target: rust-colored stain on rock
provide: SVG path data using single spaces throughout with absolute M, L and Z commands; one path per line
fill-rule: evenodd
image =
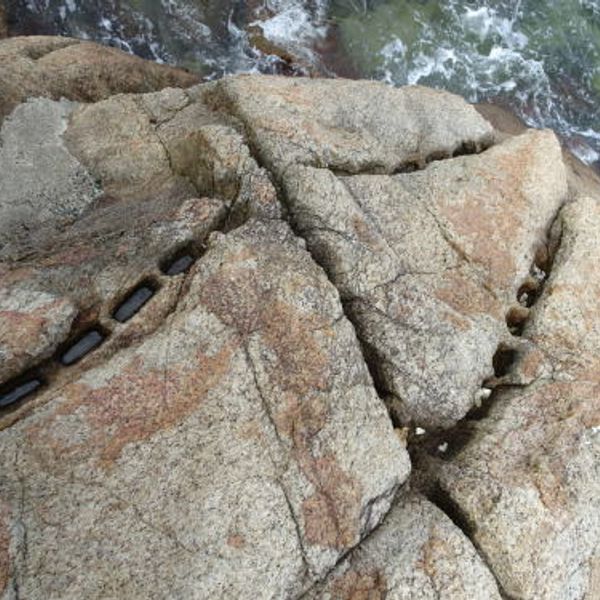
M 57 460 L 64 462 L 69 458 L 77 462 L 91 455 L 104 467 L 108 468 L 121 454 L 123 448 L 129 444 L 144 440 L 161 431 L 172 427 L 199 408 L 209 391 L 217 385 L 228 371 L 235 347 L 231 344 L 224 346 L 213 356 L 198 352 L 194 368 L 187 368 L 181 365 L 172 365 L 162 369 L 145 367 L 139 358 L 134 359 L 104 386 L 98 389 L 91 389 L 80 383 L 76 383 L 65 390 L 66 401 L 58 404 L 51 414 L 28 428 L 28 436 L 33 447 L 43 448 Z M 62 419 L 80 414 L 90 430 L 82 441 L 72 443 L 68 440 L 55 437 L 53 432 L 60 429 L 54 424 Z
M 302 507 L 306 539 L 312 544 L 330 548 L 341 549 L 347 548 L 358 542 L 360 520 L 361 492 L 359 483 L 348 475 L 342 470 L 333 456 L 325 456 L 317 459 L 309 458 L 301 461 L 304 473 L 316 489 L 315 493 L 303 502 Z
M 237 549 L 241 549 L 246 546 L 246 542 L 245 538 L 241 535 L 237 534 L 230 534 L 227 540 L 227 545 L 233 548 Z
M 581 432 L 600 425 L 600 383 L 557 382 L 546 385 L 523 397 L 515 407 L 521 425 L 520 429 L 505 433 L 501 440 L 494 438 L 487 444 L 479 448 L 480 459 L 486 457 L 490 476 L 507 487 L 535 487 L 543 504 L 550 512 L 559 514 L 569 506 L 569 479 L 572 475 L 572 459 L 581 443 Z M 498 465 L 495 457 L 500 451 L 507 458 Z
M 444 585 L 443 574 L 446 569 L 448 564 L 452 564 L 456 559 L 455 552 L 453 546 L 446 541 L 449 532 L 441 530 L 434 525 L 430 530 L 427 540 L 422 547 L 418 563 L 419 567 L 426 573 L 436 594 L 442 596 L 442 589 Z
M 361 495 L 360 484 L 341 469 L 333 456 L 315 456 L 315 438 L 328 422 L 329 417 L 324 401 L 318 396 L 328 390 L 333 358 L 330 354 L 334 341 L 324 319 L 317 314 L 303 313 L 296 307 L 279 298 L 280 290 L 261 287 L 261 278 L 258 270 L 246 267 L 255 257 L 249 250 L 235 255 L 236 263 L 211 276 L 202 288 L 201 301 L 225 323 L 236 328 L 244 339 L 254 334 L 272 353 L 273 358 L 264 362 L 270 384 L 280 393 L 276 396 L 269 394 L 270 409 L 279 434 L 292 442 L 292 452 L 304 475 L 315 489 L 313 495 L 304 501 L 302 507 L 306 537 L 309 543 L 329 548 L 344 549 L 356 543 L 360 533 L 360 517 Z M 318 330 L 326 334 L 329 341 L 323 342 L 314 330 Z M 290 291 L 294 288 L 295 281 L 288 279 L 285 284 Z
M 458 272 L 446 273 L 444 278 L 439 282 L 435 291 L 435 297 L 446 304 L 460 315 L 465 316 L 489 315 L 498 320 L 503 320 L 503 306 L 490 292 L 480 285 L 475 283 L 472 279 Z
M 331 596 L 332 600 L 384 600 L 387 595 L 387 586 L 384 574 L 380 570 L 375 570 L 368 572 L 360 572 L 352 570 L 347 572 L 333 583 L 331 591 Z

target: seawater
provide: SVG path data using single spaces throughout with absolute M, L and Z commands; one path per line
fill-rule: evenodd
M 491 100 L 508 106 L 532 126 L 554 128 L 580 157 L 588 163 L 600 163 L 600 0 L 489 0 L 482 2 L 457 0 L 244 0 L 24 0 L 12 3 L 10 16 L 15 33 L 55 33 L 97 40 L 150 59 L 194 69 L 209 79 L 236 72 L 278 72 L 279 58 L 260 54 L 249 41 L 249 31 L 258 25 L 265 38 L 327 74 L 378 79 L 393 85 L 420 84 L 443 88 L 460 94 L 474 102 Z
M 358 76 L 384 80 L 394 85 L 423 84 L 456 92 L 475 102 L 491 100 L 507 105 L 532 126 L 554 128 L 580 157 L 589 163 L 598 162 L 600 155 L 600 0 L 489 0 L 485 2 L 409 0 L 368 1 L 350 0 L 331 0 L 330 15 L 342 51 L 337 51 Z

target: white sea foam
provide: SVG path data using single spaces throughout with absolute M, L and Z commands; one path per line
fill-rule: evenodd
M 311 3 L 301 0 L 267 0 L 265 4 L 268 11 L 274 15 L 269 18 L 258 20 L 251 24 L 260 27 L 266 39 L 282 47 L 290 50 L 297 56 L 301 56 L 312 62 L 315 58 L 313 47 L 316 41 L 323 38 L 327 34 L 326 17 L 327 0 L 322 0 L 315 3 Z

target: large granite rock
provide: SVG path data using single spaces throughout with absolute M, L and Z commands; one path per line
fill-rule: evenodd
M 583 198 L 564 208 L 561 215 L 562 235 L 560 247 L 544 294 L 536 305 L 524 334 L 534 342 L 538 351 L 535 367 L 541 377 L 527 388 L 500 391 L 487 418 L 475 424 L 471 441 L 457 456 L 441 467 L 440 483 L 467 522 L 475 542 L 482 551 L 509 597 L 534 600 L 539 598 L 570 600 L 595 597 L 599 591 L 600 571 L 600 358 L 600 277 L 596 266 L 600 258 L 600 203 L 595 199 Z
M 598 386 L 600 334 L 597 279 L 599 198 L 582 198 L 553 134 L 546 131 L 499 135 L 469 104 L 449 94 L 418 88 L 394 90 L 376 83 L 244 77 L 183 89 L 113 96 L 88 104 L 39 98 L 19 104 L 1 124 L 0 156 L 0 598 L 340 598 L 557 599 L 594 598 L 598 588 Z M 407 440 L 417 468 L 410 484 L 428 495 L 409 494 Z M 72 40 L 19 42 L 69 50 Z
M 2 433 L 0 448 L 4 463 L 0 480 L 4 516 L 10 525 L 7 587 L 28 598 L 182 597 L 291 598 L 335 565 L 337 560 L 380 522 L 409 469 L 406 454 L 372 386 L 350 325 L 343 315 L 337 293 L 286 225 L 253 223 L 230 234 L 217 237 L 191 277 L 188 295 L 154 336 L 50 394 L 46 407 Z
M 266 166 L 280 176 L 291 165 L 306 165 L 350 173 L 377 172 L 389 173 L 423 166 L 429 161 L 488 147 L 493 141 L 493 129 L 472 107 L 459 97 L 443 92 L 417 86 L 395 89 L 381 83 L 332 80 L 285 79 L 277 77 L 255 77 L 241 76 L 220 81 L 213 95 L 215 107 L 225 107 L 241 119 L 247 127 L 249 140 Z
M 27 97 L 42 96 L 58 100 L 62 98 L 87 102 L 99 100 L 117 93 L 150 92 L 171 86 L 187 87 L 199 82 L 197 76 L 182 70 L 146 61 L 115 49 L 90 42 L 67 38 L 44 36 L 10 38 L 0 41 L 0 121 Z
M 567 181 L 559 144 L 551 132 L 530 132 L 498 145 L 480 155 L 437 161 L 418 173 L 390 175 L 408 162 L 423 165 L 432 158 L 450 157 L 458 150 L 476 151 L 491 142 L 491 129 L 472 107 L 453 97 L 445 103 L 446 94 L 413 88 L 395 90 L 376 84 L 363 87 L 355 83 L 316 84 L 314 90 L 306 83 L 286 84 L 276 79 L 268 80 L 262 97 L 256 92 L 254 79 L 240 78 L 223 82 L 219 90 L 247 126 L 260 158 L 278 174 L 294 226 L 340 291 L 361 340 L 376 367 L 378 382 L 395 417 L 403 423 L 413 422 L 424 427 L 448 427 L 460 420 L 478 400 L 482 381 L 493 376 L 492 359 L 500 343 L 510 343 L 504 317 L 530 267 L 536 251 L 545 242 L 545 233 L 567 193 Z M 335 94 L 347 99 L 343 104 L 325 100 Z M 340 169 L 347 173 L 366 172 L 359 175 L 340 175 Z M 270 108 L 261 113 L 259 107 L 265 104 Z

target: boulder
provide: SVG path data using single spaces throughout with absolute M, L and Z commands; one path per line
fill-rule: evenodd
M 344 317 L 337 292 L 284 223 L 251 222 L 230 234 L 213 237 L 209 249 L 190 276 L 189 291 L 155 334 L 48 394 L 45 406 L 0 434 L 2 516 L 9 533 L 0 539 L 5 597 L 12 589 L 27 598 L 184 597 L 211 598 L 293 598 L 325 573 L 381 521 L 409 470 L 407 455 L 374 390 L 350 324 Z
M 485 419 L 471 424 L 469 443 L 454 457 L 440 467 L 440 485 L 462 518 L 507 595 L 525 600 L 542 598 L 571 600 L 596 597 L 600 578 L 600 367 L 598 350 L 600 343 L 600 278 L 595 266 L 600 258 L 600 201 L 589 198 L 582 198 L 562 210 L 560 247 L 543 294 L 535 306 L 524 333 L 538 349 L 536 369 L 540 375 L 534 383 L 524 388 L 500 389 Z M 514 369 L 525 368 L 518 361 Z
M 494 375 L 493 358 L 500 344 L 512 344 L 505 317 L 567 192 L 567 177 L 558 142 L 551 132 L 529 132 L 495 146 L 480 154 L 450 158 L 454 153 L 480 151 L 494 139 L 490 127 L 469 105 L 451 95 L 412 88 L 394 90 L 379 84 L 363 86 L 351 82 L 320 83 L 316 85 L 268 79 L 261 95 L 252 77 L 223 81 L 218 91 L 239 118 L 245 122 L 262 161 L 278 175 L 295 230 L 306 239 L 312 253 L 339 290 L 373 365 L 377 381 L 395 418 L 427 428 L 451 427 L 478 402 L 482 383 Z M 415 173 L 393 174 L 410 163 L 419 168 L 431 161 L 428 167 Z
M 0 599 L 37 598 L 405 598 L 578 600 L 597 597 L 600 559 L 598 413 L 600 327 L 598 270 L 599 204 L 592 178 L 581 187 L 551 131 L 496 131 L 474 108 L 455 96 L 418 87 L 396 90 L 375 83 L 240 76 L 198 86 L 110 96 L 94 102 L 32 98 L 12 109 L 0 129 Z M 52 41 L 49 55 L 73 47 L 72 40 Z
M 87 102 L 97 101 L 118 93 L 151 92 L 171 86 L 186 88 L 198 82 L 198 76 L 183 70 L 153 63 L 127 54 L 116 49 L 85 41 L 68 38 L 45 36 L 15 37 L 0 41 L 0 122 L 21 102 L 30 97 L 46 97 L 58 100 L 62 98 Z

